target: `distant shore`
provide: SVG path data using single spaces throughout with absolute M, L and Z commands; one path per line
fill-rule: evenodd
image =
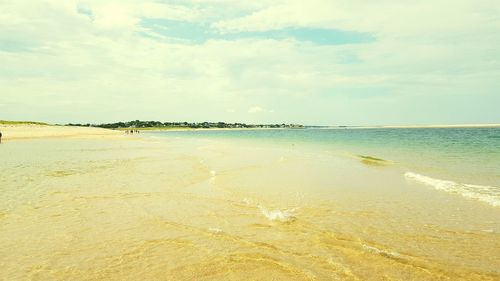
M 112 130 L 120 131 L 135 130 L 151 132 L 172 131 L 172 132 L 179 131 L 226 131 L 230 130 L 235 131 L 256 130 L 297 129 L 362 129 L 385 128 L 495 128 L 500 127 L 500 124 L 461 124 L 457 125 L 391 125 L 369 126 L 306 126 L 298 128 L 274 128 L 266 127 L 262 128 L 260 127 L 238 128 L 218 128 L 214 127 L 208 128 L 175 127 L 157 127 L 135 128 L 118 128 Z
M 226 131 L 230 130 L 232 131 L 255 130 L 266 130 L 287 129 L 291 129 L 289 128 L 200 128 L 180 127 L 153 127 L 149 128 L 122 128 L 114 129 L 112 130 L 119 131 L 123 131 L 137 130 L 141 132 L 143 131 L 146 132 L 154 132 L 169 131 L 173 132 L 178 131 Z
M 136 130 L 144 132 L 157 132 L 168 131 L 172 132 L 181 131 L 226 131 L 231 130 L 235 131 L 258 130 L 294 129 L 292 128 L 201 128 L 179 127 L 158 127 L 136 128 L 129 128 L 109 129 L 94 127 L 85 127 L 58 125 L 53 125 L 37 123 L 28 123 L 0 122 L 0 130 L 3 134 L 3 140 L 13 140 L 39 138 L 81 137 L 90 138 L 94 137 L 117 136 L 122 136 L 126 130 Z M 328 129 L 348 129 L 405 128 L 499 128 L 500 124 L 464 124 L 460 125 L 396 125 L 374 126 L 318 126 L 304 127 L 305 129 L 309 128 Z

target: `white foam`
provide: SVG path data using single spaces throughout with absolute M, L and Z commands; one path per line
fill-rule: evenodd
M 367 244 L 363 244 L 362 246 L 365 250 L 378 254 L 389 257 L 400 257 L 400 254 L 396 252 L 388 251 L 376 248 L 376 247 L 365 245 Z
M 216 234 L 220 234 L 224 231 L 222 229 L 218 228 L 209 228 L 208 231 L 213 233 Z
M 248 199 L 249 198 L 245 198 L 241 201 L 244 202 L 247 206 L 252 205 L 252 200 Z
M 405 172 L 405 179 L 413 180 L 426 185 L 431 186 L 438 190 L 440 190 L 451 193 L 459 194 L 464 197 L 473 199 L 481 201 L 489 204 L 496 207 L 500 207 L 500 188 L 497 187 L 457 183 L 452 181 L 436 179 L 426 176 L 411 172 Z
M 210 172 L 211 177 L 210 177 L 209 181 L 212 185 L 215 181 L 216 177 L 216 171 L 212 170 Z
M 269 220 L 272 221 L 288 222 L 294 220 L 295 218 L 292 213 L 296 210 L 295 209 L 289 210 L 274 210 L 270 211 L 263 207 L 264 206 L 259 205 L 258 207 L 263 215 Z

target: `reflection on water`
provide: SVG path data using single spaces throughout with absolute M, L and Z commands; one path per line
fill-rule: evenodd
M 0 180 L 0 279 L 11 280 L 403 280 L 498 280 L 500 276 L 499 209 L 480 201 L 438 191 L 414 181 L 407 181 L 400 167 L 389 165 L 365 165 L 357 159 L 340 158 L 320 150 L 302 150 L 298 147 L 246 146 L 229 141 L 175 140 L 146 139 L 141 141 L 72 140 L 24 141 L 2 145 Z

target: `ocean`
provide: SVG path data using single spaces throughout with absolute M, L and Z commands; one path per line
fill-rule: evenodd
M 306 148 L 328 151 L 344 157 L 372 157 L 386 161 L 389 165 L 397 166 L 404 170 L 404 177 L 446 192 L 461 194 L 466 197 L 478 199 L 494 206 L 500 206 L 500 128 L 496 127 L 486 128 L 347 128 L 321 129 L 233 130 L 221 130 L 156 132 L 151 134 L 157 136 L 221 140 L 225 139 L 272 144 L 280 146 L 289 146 L 294 145 Z

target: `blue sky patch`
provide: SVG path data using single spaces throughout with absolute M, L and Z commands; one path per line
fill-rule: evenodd
M 8 40 L 1 38 L 0 39 L 0 51 L 11 52 L 30 52 L 37 46 L 34 42 L 30 42 L 27 40 Z
M 79 3 L 77 6 L 77 12 L 80 14 L 87 16 L 90 20 L 94 20 L 94 15 L 91 8 L 89 6 L 82 3 Z
M 143 18 L 140 24 L 145 28 L 155 33 L 171 39 L 196 44 L 200 44 L 210 40 L 230 40 L 253 39 L 271 39 L 278 40 L 293 39 L 304 42 L 309 42 L 320 45 L 333 45 L 352 44 L 367 43 L 375 41 L 375 37 L 369 33 L 354 32 L 332 29 L 292 27 L 282 29 L 258 32 L 220 33 L 216 30 L 210 27 L 209 23 L 195 23 L 165 19 Z

